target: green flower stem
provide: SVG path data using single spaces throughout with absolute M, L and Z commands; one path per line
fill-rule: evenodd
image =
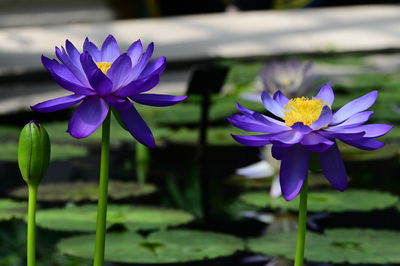
M 36 264 L 36 229 L 35 225 L 36 217 L 36 211 L 37 193 L 38 187 L 39 186 L 30 184 L 28 187 L 29 198 L 28 201 L 28 218 L 27 241 L 27 266 L 35 266 Z
M 306 233 L 307 208 L 308 186 L 308 178 L 306 177 L 300 193 L 299 213 L 298 224 L 298 228 L 296 249 L 295 262 L 294 266 L 303 266 L 304 260 L 305 239 Z
M 94 266 L 103 266 L 104 264 L 105 243 L 106 223 L 107 212 L 108 190 L 109 166 L 109 154 L 110 132 L 110 114 L 109 112 L 102 125 L 102 137 L 101 152 L 100 173 L 99 192 L 98 207 L 97 218 L 96 233 L 96 237 L 94 259 Z

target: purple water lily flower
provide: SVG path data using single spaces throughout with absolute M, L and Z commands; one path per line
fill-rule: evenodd
M 159 79 L 166 67 L 166 57 L 161 57 L 149 64 L 154 48 L 154 44 L 150 43 L 145 51 L 140 40 L 131 44 L 125 53 L 121 54 L 117 42 L 113 36 L 109 35 L 105 40 L 100 49 L 86 37 L 83 47 L 83 51 L 81 54 L 70 41 L 66 40 L 66 47 L 56 48 L 56 55 L 60 62 L 42 56 L 42 62 L 53 78 L 59 85 L 73 94 L 43 102 L 31 107 L 34 111 L 45 112 L 53 112 L 70 107 L 81 102 L 79 106 L 69 121 L 68 128 L 70 135 L 76 138 L 84 138 L 92 134 L 103 122 L 109 112 L 110 107 L 115 108 L 126 127 L 133 137 L 146 146 L 155 147 L 155 142 L 151 131 L 134 106 L 134 103 L 160 107 L 173 105 L 185 99 L 187 96 L 176 96 L 144 93 L 154 88 L 159 83 Z
M 262 101 L 266 109 L 283 121 L 252 111 L 238 104 L 237 108 L 242 114 L 234 115 L 228 119 L 230 123 L 240 129 L 254 132 L 265 133 L 260 135 L 232 135 L 236 141 L 247 146 L 261 146 L 272 144 L 272 154 L 276 159 L 281 160 L 280 181 L 283 196 L 287 200 L 292 200 L 300 191 L 308 171 L 311 151 L 317 153 L 322 170 L 329 182 L 337 189 L 341 191 L 345 190 L 347 186 L 347 179 L 345 167 L 336 143 L 336 138 L 356 148 L 367 150 L 373 150 L 381 148 L 384 144 L 374 138 L 384 135 L 391 130 L 392 126 L 384 124 L 365 124 L 374 111 L 364 111 L 372 106 L 377 97 L 377 91 L 373 91 L 348 103 L 335 112 L 332 112 L 331 107 L 334 100 L 334 94 L 332 88 L 325 84 L 314 98 L 300 97 L 289 99 L 278 90 L 272 97 L 265 91 L 262 95 Z

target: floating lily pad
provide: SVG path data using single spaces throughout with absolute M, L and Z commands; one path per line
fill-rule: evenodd
M 62 122 L 58 122 L 46 123 L 44 125 L 49 134 L 51 141 L 61 141 L 65 142 L 65 141 L 73 143 L 85 143 L 92 142 L 96 141 L 97 142 L 101 141 L 101 126 L 92 134 L 88 137 L 83 139 L 78 139 L 72 138 L 68 132 L 66 131 L 68 123 L 66 120 Z M 111 119 L 111 128 L 110 137 L 111 141 L 119 140 L 117 141 L 126 140 L 133 140 L 133 137 L 125 130 L 119 125 L 116 119 Z
M 105 260 L 108 261 L 126 263 L 143 263 L 147 264 L 164 263 L 181 263 L 185 262 L 207 260 L 230 255 L 238 251 L 243 249 L 243 241 L 233 236 L 211 232 L 205 232 L 190 230 L 172 230 L 170 231 L 160 231 L 152 233 L 145 238 L 133 232 L 123 233 L 111 233 L 106 236 L 106 245 Z M 78 257 L 88 258 L 92 258 L 94 249 L 93 244 L 95 239 L 95 235 L 83 235 L 64 239 L 59 242 L 58 247 L 61 253 Z
M 232 138 L 231 134 L 247 134 L 243 131 L 230 126 L 228 127 L 221 127 L 209 128 L 207 135 L 207 140 L 209 145 L 217 146 L 221 146 L 240 145 Z M 182 128 L 177 130 L 170 129 L 160 133 L 158 137 L 174 143 L 189 144 L 193 144 L 193 145 L 197 144 L 199 131 L 194 129 Z
M 1 199 L 0 202 L 0 221 L 3 220 L 10 220 L 15 218 L 20 219 L 24 218 L 26 216 L 27 212 L 27 202 L 18 202 L 7 199 Z
M 38 201 L 70 201 L 77 202 L 85 200 L 97 201 L 98 197 L 98 184 L 94 182 L 65 182 L 61 183 L 51 183 L 43 184 L 39 187 L 38 194 Z M 126 198 L 143 196 L 156 192 L 156 186 L 149 184 L 140 184 L 132 182 L 110 181 L 109 184 L 109 197 L 112 199 L 117 200 Z M 28 194 L 26 185 L 11 191 L 10 196 L 26 199 Z
M 126 205 L 109 205 L 107 215 L 107 227 L 117 224 L 121 224 L 130 230 L 145 230 L 165 228 L 171 226 L 175 226 L 187 223 L 193 220 L 194 216 L 184 211 L 153 207 L 134 207 Z M 71 206 L 64 208 L 58 208 L 42 210 L 38 211 L 37 216 L 37 222 L 38 226 L 53 230 L 65 231 L 88 232 L 95 231 L 96 225 L 97 209 L 97 205 L 85 205 L 81 206 Z
M 367 211 L 383 209 L 394 206 L 398 201 L 398 197 L 392 195 L 384 192 L 361 190 L 348 190 L 344 192 L 335 191 L 317 192 L 310 192 L 308 196 L 308 210 L 312 212 L 318 212 L 322 211 L 337 212 L 360 211 Z M 272 198 L 267 191 L 260 191 L 254 192 L 245 193 L 240 196 L 240 199 L 248 204 L 262 208 L 266 207 L 268 208 L 293 211 L 297 211 L 299 204 L 299 197 L 298 197 L 291 201 L 284 200 L 283 197 L 276 198 Z
M 51 160 L 57 160 L 61 161 L 76 158 L 84 157 L 88 155 L 88 150 L 85 148 L 80 146 L 63 144 L 65 145 L 53 144 L 51 146 Z M 6 142 L 0 144 L 0 151 L 1 149 L 0 157 L 0 161 L 8 161 L 12 162 L 17 161 L 18 147 L 17 142 Z
M 383 148 L 377 150 L 369 151 L 364 151 L 350 146 L 345 144 L 341 145 L 340 146 L 340 150 L 342 155 L 345 160 L 354 161 L 362 161 L 377 160 L 381 160 L 393 158 L 399 155 L 400 153 L 400 145 L 396 143 L 386 144 Z
M 355 229 L 332 229 L 326 231 L 324 235 L 307 232 L 305 251 L 305 260 L 316 262 L 341 263 L 350 263 L 357 264 L 366 263 L 371 264 L 394 263 L 400 263 L 400 232 L 381 230 Z M 267 235 L 260 238 L 250 239 L 247 244 L 248 248 L 253 252 L 260 253 L 270 256 L 275 256 L 293 259 L 296 245 L 296 232 L 288 232 L 284 233 Z
M 257 189 L 266 188 L 270 188 L 272 184 L 273 179 L 272 177 L 260 178 L 247 178 L 243 176 L 239 175 L 232 175 L 227 181 L 228 185 L 233 185 L 241 187 Z M 309 177 L 308 185 L 311 187 L 315 186 L 322 187 L 320 186 L 329 187 L 331 186 L 327 180 L 322 174 L 318 173 L 309 173 L 308 177 Z

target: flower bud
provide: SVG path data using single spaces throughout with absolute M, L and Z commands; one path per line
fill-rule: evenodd
M 41 181 L 44 175 L 47 170 L 50 160 L 50 142 L 49 137 L 46 131 L 43 126 L 40 126 L 40 124 L 34 121 L 30 121 L 22 130 L 19 137 L 18 154 L 18 164 L 23 178 L 27 183 L 29 185 L 38 185 Z

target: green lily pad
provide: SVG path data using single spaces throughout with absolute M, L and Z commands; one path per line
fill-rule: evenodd
M 335 212 L 362 211 L 380 210 L 394 206 L 398 201 L 398 197 L 384 192 L 361 190 L 348 190 L 344 192 L 335 191 L 317 192 L 310 192 L 308 196 L 308 210 L 311 212 L 318 212 L 322 211 Z M 283 210 L 296 211 L 298 210 L 299 202 L 299 197 L 297 197 L 291 201 L 287 201 L 282 197 L 276 198 L 272 198 L 267 191 L 259 191 L 257 192 L 253 192 L 245 193 L 240 196 L 241 200 L 248 204 L 261 208 L 267 207 L 267 208 Z
M 350 146 L 345 144 L 339 144 L 340 148 L 339 148 L 344 159 L 350 161 L 360 161 L 379 160 L 383 160 L 393 158 L 399 155 L 400 153 L 400 145 L 397 143 L 386 144 L 383 148 L 377 150 L 369 151 L 364 151 Z
M 84 182 L 79 181 L 79 182 L 48 183 L 43 184 L 39 187 L 38 194 L 38 201 L 68 201 L 77 202 L 86 200 L 97 201 L 98 197 L 98 184 L 94 182 Z M 118 200 L 126 198 L 143 196 L 156 192 L 156 186 L 149 184 L 140 184 L 132 182 L 113 181 L 115 180 L 109 182 L 109 189 L 108 194 L 111 199 Z M 18 198 L 26 199 L 28 194 L 26 185 L 10 192 L 11 196 Z
M 243 241 L 235 237 L 219 233 L 188 230 L 173 230 L 169 231 L 160 231 L 152 233 L 146 237 L 144 237 L 132 232 L 122 233 L 111 233 L 106 236 L 106 243 L 105 260 L 108 261 L 126 263 L 143 263 L 147 264 L 164 263 L 181 263 L 185 262 L 207 260 L 230 255 L 238 251 L 243 249 Z M 94 250 L 93 244 L 95 239 L 95 235 L 82 235 L 61 240 L 57 246 L 61 253 L 78 257 L 88 258 L 92 258 Z
M 241 131 L 232 127 L 224 127 L 222 128 L 210 128 L 207 133 L 207 139 L 209 145 L 221 146 L 230 145 L 238 145 L 238 143 L 232 138 L 231 134 L 235 133 L 238 134 L 243 134 L 243 131 Z M 198 130 L 184 128 L 176 130 L 169 130 L 165 132 L 161 135 L 159 137 L 168 141 L 175 143 L 187 144 L 191 144 L 195 145 L 198 141 L 198 134 L 199 134 Z
M 0 202 L 0 221 L 15 219 L 20 219 L 24 218 L 27 214 L 27 202 L 20 202 L 14 201 L 7 199 L 1 199 Z
M 193 220 L 194 216 L 189 213 L 180 210 L 152 207 L 120 205 L 109 205 L 107 215 L 107 227 L 117 224 L 122 224 L 129 230 L 145 230 L 165 228 L 171 226 L 175 226 L 187 223 Z M 84 205 L 80 206 L 71 206 L 64 208 L 56 208 L 37 211 L 37 225 L 41 227 L 53 230 L 63 231 L 90 232 L 95 231 L 96 225 L 97 209 L 97 205 Z
M 88 155 L 88 150 L 85 148 L 80 146 L 63 144 L 64 145 L 56 144 L 51 144 L 51 160 L 55 160 L 62 161 L 74 158 L 84 157 Z M 17 142 L 6 142 L 0 144 L 0 151 L 1 149 L 0 157 L 0 161 L 4 161 L 15 162 L 17 161 L 18 151 L 18 146 Z
M 305 260 L 316 262 L 341 263 L 365 264 L 400 263 L 400 241 L 400 232 L 381 230 L 357 229 L 332 229 L 326 231 L 324 235 L 308 232 L 307 233 L 305 249 Z M 248 248 L 253 252 L 260 253 L 270 256 L 275 256 L 293 259 L 296 245 L 296 232 L 288 232 L 284 233 L 267 235 L 260 238 L 250 239 L 247 243 Z

